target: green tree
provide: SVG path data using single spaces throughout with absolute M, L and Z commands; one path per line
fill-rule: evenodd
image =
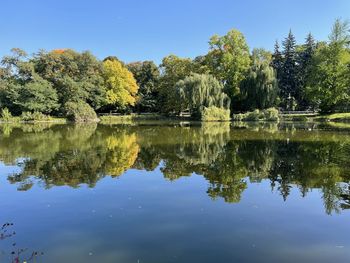
M 32 80 L 19 87 L 17 100 L 13 101 L 14 104 L 19 106 L 22 112 L 26 111 L 35 112 L 39 112 L 49 114 L 53 111 L 57 110 L 59 106 L 58 101 L 58 97 L 56 91 L 49 82 L 45 80 L 38 76 L 35 76 Z
M 251 61 L 250 59 L 249 48 L 243 34 L 237 30 L 233 29 L 223 36 L 214 35 L 209 42 L 210 46 L 210 50 L 207 56 L 207 62 L 211 72 L 215 77 L 225 85 L 225 90 L 230 97 L 232 102 L 231 107 L 233 109 L 239 109 L 241 103 L 239 86 L 250 66 Z
M 336 110 L 349 110 L 349 105 L 350 93 L 349 89 L 350 79 L 349 69 L 350 61 L 350 53 L 348 48 L 350 36 L 349 35 L 349 24 L 340 20 L 336 20 L 329 38 L 329 44 L 320 45 L 317 49 L 311 65 L 310 74 L 307 81 L 306 95 L 315 107 L 319 107 L 322 112 L 332 112 Z
M 282 71 L 279 77 L 280 81 L 279 80 L 280 88 L 280 94 L 282 101 L 284 107 L 288 109 L 294 109 L 293 102 L 296 98 L 299 91 L 298 70 L 297 58 L 295 37 L 290 30 L 287 38 L 283 42 L 283 60 Z
M 278 82 L 276 78 L 276 74 L 274 69 L 270 66 L 271 62 L 271 54 L 263 49 L 254 49 L 252 53 L 252 59 L 253 63 L 245 79 L 241 82 L 240 89 L 242 96 L 244 99 L 244 106 L 246 110 L 264 109 L 276 106 L 277 102 L 278 94 Z
M 278 78 L 281 73 L 283 64 L 283 60 L 282 53 L 281 53 L 279 44 L 277 40 L 276 41 L 274 47 L 274 52 L 272 56 L 272 60 L 271 64 L 276 71 Z
M 130 63 L 126 66 L 132 73 L 139 87 L 138 94 L 138 100 L 136 103 L 135 107 L 138 112 L 153 112 L 157 110 L 156 105 L 157 107 L 157 100 L 158 94 L 157 89 L 159 81 L 160 73 L 158 68 L 153 61 L 146 61 L 142 62 L 138 62 Z
M 159 108 L 163 113 L 179 112 L 180 108 L 179 102 L 177 97 L 175 84 L 179 81 L 182 80 L 188 76 L 193 72 L 193 63 L 191 59 L 187 58 L 181 58 L 174 55 L 170 55 L 162 59 L 162 63 L 160 66 L 161 74 L 159 86 Z
M 193 59 L 193 67 L 192 72 L 194 72 L 198 74 L 210 74 L 210 69 L 208 64 L 207 57 L 205 56 L 198 56 Z
M 18 68 L 20 64 L 23 64 L 23 61 L 27 56 L 26 52 L 22 50 L 14 47 L 11 51 L 11 55 L 4 56 L 1 61 L 0 76 L 0 108 L 8 108 L 12 113 L 17 114 L 21 114 L 20 109 L 14 105 L 14 99 L 17 99 L 18 95 L 18 91 L 20 76 Z
M 17 48 L 12 48 L 11 51 L 11 55 L 4 56 L 1 61 L 1 64 L 4 66 L 1 71 L 1 77 L 3 78 L 7 77 L 7 78 L 11 77 L 15 77 L 18 72 L 17 68 L 18 68 L 19 63 L 21 63 L 26 59 L 28 55 L 27 54 L 24 50 Z
M 228 96 L 224 93 L 222 84 L 212 76 L 208 75 L 192 74 L 191 76 L 187 77 L 183 80 L 181 80 L 176 84 L 176 88 L 179 100 L 180 100 L 181 110 L 190 110 L 191 115 L 195 117 L 200 117 L 202 112 L 205 107 L 210 107 L 214 106 L 220 108 L 229 109 L 230 105 L 230 100 Z
M 48 114 L 57 109 L 59 105 L 58 102 L 58 97 L 56 91 L 49 82 L 40 77 L 34 70 L 34 64 L 32 61 L 24 60 L 26 56 L 24 51 L 17 49 L 12 49 L 13 55 L 4 57 L 1 63 L 4 65 L 7 72 L 2 79 L 6 84 L 0 90 L 0 98 L 2 106 L 9 107 L 13 113 L 18 114 L 25 111 L 35 112 L 34 111 Z
M 102 75 L 102 63 L 98 60 L 88 51 L 80 53 L 69 49 L 61 49 L 48 52 L 40 51 L 34 55 L 32 61 L 34 64 L 36 74 L 37 73 L 43 78 L 51 83 L 59 96 L 59 102 L 63 112 L 65 103 L 69 101 L 78 102 L 82 101 L 87 103 L 93 107 L 96 110 L 105 104 L 105 97 L 106 97 Z
M 305 44 L 301 47 L 301 52 L 300 50 L 298 58 L 299 64 L 299 73 L 300 89 L 298 93 L 297 94 L 297 99 L 299 103 L 299 108 L 301 109 L 305 109 L 310 105 L 305 97 L 306 81 L 309 75 L 310 75 L 310 71 L 312 59 L 315 53 L 316 47 L 316 43 L 311 33 L 309 33 L 306 38 Z

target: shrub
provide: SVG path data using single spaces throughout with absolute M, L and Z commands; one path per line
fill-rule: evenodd
M 267 121 L 278 121 L 279 119 L 279 111 L 275 108 L 269 108 L 263 111 L 264 115 L 264 119 Z
M 23 121 L 46 121 L 51 120 L 51 117 L 40 112 L 36 112 L 38 111 L 34 112 L 22 112 L 21 119 Z
M 250 121 L 260 121 L 258 120 L 263 119 L 263 113 L 261 112 L 257 109 L 252 112 L 248 112 L 246 116 L 245 120 Z
M 97 117 L 96 113 L 90 105 L 84 102 L 67 102 L 64 109 L 68 120 L 76 122 L 81 122 L 98 121 L 98 117 Z
M 12 119 L 12 115 L 10 111 L 9 112 L 8 108 L 4 107 L 6 108 L 3 108 L 1 112 L 1 116 L 2 120 L 7 122 L 11 120 Z
M 233 120 L 236 121 L 278 121 L 279 119 L 279 113 L 277 109 L 273 108 L 268 108 L 270 109 L 267 109 L 260 111 L 257 109 L 252 112 L 250 112 L 239 114 L 234 114 L 233 116 Z
M 232 121 L 236 121 L 239 122 L 244 120 L 245 116 L 245 114 L 240 114 L 242 113 L 238 114 L 233 114 L 232 119 L 234 120 Z
M 203 111 L 202 109 L 201 120 L 204 121 L 229 121 L 230 119 L 230 110 L 228 109 L 220 108 L 213 106 L 209 107 L 204 107 Z
M 22 121 L 32 121 L 33 119 L 32 113 L 30 112 L 22 112 L 21 116 L 20 116 Z

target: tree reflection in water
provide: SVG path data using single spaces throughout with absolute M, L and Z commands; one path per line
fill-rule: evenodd
M 222 198 L 227 202 L 239 202 L 243 191 L 252 183 L 269 180 L 272 189 L 279 192 L 285 201 L 293 188 L 298 187 L 302 196 L 306 196 L 309 191 L 316 189 L 322 192 L 326 213 L 339 212 L 350 207 L 350 138 L 346 132 L 308 130 L 316 128 L 311 124 L 305 129 L 291 125 L 260 124 L 249 127 L 245 124 L 240 124 L 234 129 L 227 123 L 207 123 L 200 126 L 185 127 L 165 125 L 124 126 L 84 125 L 48 125 L 38 126 L 34 125 L 0 126 L 3 134 L 0 143 L 0 159 L 6 164 L 17 164 L 23 168 L 20 173 L 7 176 L 10 183 L 18 184 L 18 190 L 27 191 L 37 182 L 47 188 L 64 185 L 76 187 L 84 183 L 92 187 L 105 176 L 119 176 L 129 169 L 136 169 L 152 171 L 162 164 L 160 169 L 166 179 L 173 180 L 196 173 L 204 176 L 209 183 L 207 193 L 213 199 Z

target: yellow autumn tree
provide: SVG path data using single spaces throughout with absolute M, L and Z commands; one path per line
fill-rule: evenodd
M 103 62 L 103 75 L 107 92 L 106 93 L 106 100 L 107 104 L 114 105 L 120 108 L 124 108 L 128 106 L 133 106 L 135 105 L 137 93 L 139 88 L 132 74 L 120 61 L 115 59 L 111 60 L 107 60 Z

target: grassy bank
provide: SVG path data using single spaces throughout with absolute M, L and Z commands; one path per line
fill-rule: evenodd
M 104 115 L 100 116 L 99 115 L 100 123 L 105 124 L 126 124 L 133 123 L 134 121 L 138 121 L 157 120 L 164 120 L 171 119 L 166 117 L 159 114 L 130 114 L 128 115 Z
M 340 122 L 350 122 L 350 113 L 336 113 L 332 114 L 326 115 L 321 115 L 314 118 L 314 120 L 319 121 L 323 121 Z
M 317 118 L 318 114 L 316 113 L 312 113 L 308 114 L 282 114 L 280 115 L 280 119 L 283 121 L 313 121 L 316 116 Z
M 322 122 L 350 122 L 350 113 L 337 113 L 325 115 L 320 115 L 316 113 L 312 113 L 308 114 L 281 114 L 280 117 L 282 121 L 308 121 L 313 122 L 311 121 Z
M 1 111 L 0 116 L 0 123 L 27 123 L 25 122 L 32 123 L 47 122 L 62 123 L 66 123 L 66 119 L 64 118 L 54 117 L 47 115 L 44 114 L 40 112 L 24 112 L 19 116 L 13 116 L 7 108 L 3 108 Z
M 13 117 L 5 119 L 1 118 L 0 119 L 0 123 L 8 123 L 12 124 L 21 123 L 56 123 L 63 124 L 67 123 L 67 119 L 66 118 L 52 117 L 51 116 L 48 118 L 38 120 L 34 119 L 24 119 L 20 117 Z

